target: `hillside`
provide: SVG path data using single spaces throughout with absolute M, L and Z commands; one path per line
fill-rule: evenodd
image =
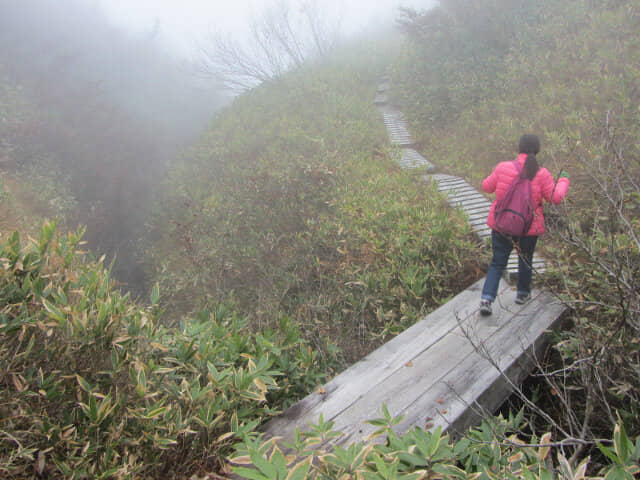
M 183 161 L 172 164 L 163 200 L 154 217 L 150 253 L 169 315 L 221 302 L 230 303 L 256 326 L 269 325 L 283 316 L 293 319 L 320 352 L 328 353 L 336 342 L 345 361 L 349 364 L 381 343 L 388 334 L 399 331 L 477 278 L 482 254 L 461 214 L 450 211 L 433 187 L 425 187 L 419 179 L 401 171 L 392 156 L 383 124 L 373 104 L 377 83 L 385 68 L 384 55 L 375 56 L 359 47 L 336 58 L 293 73 L 276 83 L 266 84 L 236 99 L 232 105 L 218 114 L 198 145 Z
M 496 0 L 489 2 L 446 0 L 429 12 L 406 11 L 399 20 L 405 42 L 383 33 L 244 93 L 216 115 L 190 150 L 169 160 L 166 180 L 158 188 L 150 216 L 135 221 L 148 226 L 141 246 L 150 283 L 149 301 L 137 302 L 119 290 L 107 266 L 87 253 L 79 233 L 62 222 L 79 197 L 61 171 L 11 167 L 6 159 L 34 158 L 41 167 L 52 153 L 37 127 L 60 114 L 46 109 L 18 84 L 0 73 L 1 236 L 0 241 L 0 475 L 4 478 L 223 478 L 229 473 L 227 459 L 233 455 L 240 475 L 252 479 L 355 478 L 372 479 L 637 478 L 640 459 L 640 295 L 638 277 L 640 261 L 640 89 L 639 1 Z M 555 175 L 561 167 L 570 173 L 573 188 L 565 205 L 547 210 L 548 232 L 539 245 L 552 268 L 533 281 L 552 290 L 571 308 L 566 328 L 531 379 L 500 413 L 455 442 L 438 431 L 416 430 L 399 439 L 388 430 L 394 421 L 382 407 L 383 418 L 371 420 L 390 439 L 381 445 L 356 445 L 319 456 L 313 447 L 334 431 L 324 422 L 294 446 L 297 457 L 288 457 L 259 438 L 260 424 L 484 274 L 488 257 L 471 233 L 462 213 L 451 211 L 433 187 L 398 168 L 373 101 L 379 79 L 391 67 L 394 102 L 407 114 L 421 153 L 441 168 L 477 184 L 499 160 L 512 159 L 519 134 L 532 131 L 543 137 L 542 161 Z M 41 218 L 59 215 L 62 233 Z M 68 123 L 53 130 L 74 137 Z M 34 155 L 16 155 L 15 145 Z

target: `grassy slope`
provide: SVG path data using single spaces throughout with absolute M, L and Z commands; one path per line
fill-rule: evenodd
M 398 98 L 406 107 L 413 121 L 413 128 L 429 157 L 451 171 L 477 182 L 491 170 L 496 162 L 512 158 L 516 152 L 517 140 L 523 132 L 537 132 L 541 137 L 543 148 L 539 159 L 556 175 L 562 166 L 570 166 L 575 153 L 582 153 L 587 150 L 578 146 L 596 143 L 609 112 L 615 125 L 631 138 L 638 135 L 637 119 L 640 40 L 637 35 L 640 19 L 637 1 L 619 2 L 617 8 L 606 8 L 607 1 L 592 9 L 587 1 L 568 2 L 548 1 L 541 3 L 510 40 L 509 48 L 500 59 L 493 56 L 479 60 L 489 65 L 491 82 L 483 80 L 475 70 L 481 67 L 470 62 L 460 66 L 469 68 L 469 72 L 458 71 L 459 79 L 442 78 L 442 85 L 424 85 L 409 64 L 425 62 L 417 50 L 408 54 L 404 63 L 398 63 L 398 84 L 406 98 Z M 453 114 L 445 121 L 428 121 L 434 118 L 436 106 L 419 93 L 446 86 L 452 91 L 449 105 Z M 464 91 L 456 98 L 456 89 Z
M 180 312 L 202 305 L 229 300 L 256 325 L 269 324 L 282 315 L 293 317 L 320 350 L 325 352 L 327 340 L 338 343 L 348 363 L 376 346 L 386 334 L 398 331 L 476 278 L 478 250 L 461 215 L 451 214 L 434 190 L 398 168 L 392 158 L 380 114 L 374 109 L 373 100 L 379 79 L 387 65 L 362 48 L 246 93 L 214 119 L 209 130 L 184 162 L 173 165 L 163 202 L 155 219 L 152 251 L 156 266 L 156 279 L 160 281 L 171 309 Z

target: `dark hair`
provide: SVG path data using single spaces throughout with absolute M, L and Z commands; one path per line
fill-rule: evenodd
M 533 179 L 539 170 L 539 166 L 536 157 L 540 150 L 540 141 L 537 135 L 527 134 L 521 136 L 518 147 L 518 152 L 528 154 L 524 165 L 524 169 L 523 173 L 526 178 Z

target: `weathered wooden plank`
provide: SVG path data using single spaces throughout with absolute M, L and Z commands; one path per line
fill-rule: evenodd
M 379 414 L 381 405 L 385 404 L 393 416 L 406 414 L 420 397 L 428 396 L 428 404 L 438 405 L 437 401 L 439 397 L 431 398 L 430 391 L 434 385 L 453 375 L 462 374 L 460 366 L 467 357 L 473 353 L 473 347 L 461 333 L 456 321 L 456 315 L 454 311 L 450 319 L 453 328 L 448 334 L 418 356 L 408 359 L 410 366 L 397 371 L 393 377 L 388 378 L 383 389 L 375 389 L 343 412 L 335 420 L 335 428 L 348 434 L 351 441 L 357 441 L 373 433 L 375 427 L 362 424 L 363 420 L 376 418 Z M 496 317 L 492 323 L 502 324 L 507 320 L 496 312 Z M 469 313 L 458 314 L 461 319 L 469 316 Z M 423 427 L 425 423 L 423 419 L 420 423 Z M 472 307 L 477 310 L 477 303 Z M 422 416 L 422 411 L 416 414 Z
M 439 184 L 437 186 L 437 190 L 442 193 L 447 194 L 450 192 L 463 191 L 471 191 L 469 190 L 464 190 L 467 188 L 464 183 L 459 183 L 461 184 L 451 184 L 443 186 Z
M 440 186 L 445 187 L 453 185 L 468 185 L 468 183 L 462 179 L 455 177 L 447 177 L 449 178 L 445 178 L 439 179 L 435 178 L 435 180 L 438 184 Z
M 454 200 L 448 199 L 447 202 L 451 207 L 456 208 L 460 208 L 464 210 L 467 210 L 463 207 L 467 206 L 472 207 L 470 206 L 477 205 L 472 202 L 477 202 L 481 200 L 481 196 L 476 198 L 471 198 L 459 200 Z
M 485 198 L 473 189 L 466 190 L 458 189 L 451 189 L 451 190 L 444 192 L 448 200 L 459 200 L 467 198 L 470 199 L 483 199 Z
M 465 213 L 467 213 L 469 224 L 473 224 L 476 222 L 486 222 L 488 215 L 488 210 L 486 211 L 478 211 L 477 213 L 469 214 L 465 209 Z
M 404 433 L 414 426 L 425 427 L 429 417 L 435 426 L 442 425 L 446 430 L 451 424 L 465 428 L 474 415 L 465 415 L 469 407 L 480 397 L 488 410 L 493 411 L 510 391 L 508 382 L 500 383 L 501 373 L 476 351 L 474 344 L 481 347 L 494 358 L 500 370 L 505 371 L 516 362 L 519 370 L 513 381 L 519 382 L 528 371 L 517 362 L 546 330 L 552 326 L 563 310 L 562 305 L 554 305 L 550 296 L 538 293 L 530 303 L 521 308 L 513 302 L 514 292 L 503 294 L 500 302 L 496 302 L 494 316 L 487 318 L 479 317 L 475 309 L 466 315 L 459 313 L 459 326 L 451 331 L 428 349 L 413 359 L 384 383 L 384 389 L 374 389 L 335 418 L 335 428 L 347 434 L 335 444 L 364 440 L 378 428 L 362 422 L 379 416 L 381 404 L 385 404 L 392 415 L 405 415 L 404 419 L 396 428 L 397 433 Z
M 479 229 L 473 229 L 477 236 L 481 237 L 482 240 L 488 239 L 492 236 L 492 232 L 490 228 L 486 227 L 488 228 L 483 229 L 477 228 Z
M 481 201 L 486 201 L 486 198 L 478 192 L 474 190 L 466 191 L 462 191 L 455 189 L 446 193 L 447 200 L 461 200 L 468 199 L 470 204 L 473 200 Z
M 564 310 L 563 306 L 555 303 L 550 296 L 544 295 L 540 303 L 540 296 L 518 311 L 517 305 L 511 304 L 509 311 L 514 312 L 510 325 L 516 328 L 504 328 L 484 339 L 475 332 L 471 335 L 477 337 L 475 341 L 492 359 L 492 363 L 481 355 L 469 356 L 458 368 L 462 373 L 433 388 L 430 393 L 443 400 L 442 404 L 433 403 L 431 412 L 434 419 L 434 425 L 462 431 L 479 418 L 470 407 L 475 404 L 492 413 L 502 402 L 511 389 L 509 381 L 503 377 L 503 372 L 515 385 L 523 380 L 533 366 L 529 354 L 534 346 L 540 346 L 545 342 L 544 331 L 553 328 Z M 411 417 L 412 412 L 427 411 L 428 404 L 420 397 L 421 404 L 414 404 L 405 422 L 416 423 Z M 446 413 L 443 414 L 441 405 L 445 405 Z
M 487 200 L 483 200 L 477 202 L 466 205 L 464 211 L 469 215 L 482 212 L 483 213 L 488 213 L 490 209 L 491 204 L 485 201 Z
M 483 196 L 476 192 L 474 193 L 468 193 L 448 195 L 447 198 L 448 202 L 457 202 L 463 207 L 466 205 L 477 205 L 478 202 L 485 200 Z
M 374 100 L 374 104 L 384 104 L 388 103 L 388 96 L 384 94 L 377 94 Z
M 400 158 L 398 159 L 398 163 L 405 168 L 414 169 L 422 168 L 426 168 L 427 171 L 431 171 L 435 169 L 435 166 L 414 149 L 407 148 L 403 148 L 400 153 Z
M 448 195 L 471 193 L 478 194 L 477 190 L 465 183 L 461 184 L 463 185 L 457 186 L 451 186 L 447 185 L 447 186 L 443 188 L 440 186 L 438 190 L 444 192 Z
M 473 229 L 474 227 L 479 229 L 484 227 L 486 224 L 486 218 L 484 219 L 479 219 L 472 221 L 469 222 L 470 225 Z
M 317 421 L 321 413 L 326 421 L 332 420 L 361 397 L 366 395 L 395 371 L 404 367 L 407 361 L 426 349 L 455 326 L 450 323 L 451 311 L 461 311 L 476 308 L 482 285 L 481 281 L 476 283 L 390 341 L 333 379 L 318 390 L 303 399 L 281 415 L 267 424 L 265 431 L 269 434 L 291 438 L 297 425 L 301 427 Z M 506 284 L 501 288 L 509 288 Z

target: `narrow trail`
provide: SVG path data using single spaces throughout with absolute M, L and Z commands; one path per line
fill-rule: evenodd
M 391 87 L 390 79 L 384 76 L 379 86 L 377 95 L 374 102 L 382 115 L 389 134 L 389 138 L 392 145 L 400 148 L 400 156 L 397 160 L 402 168 L 428 173 L 423 175 L 425 182 L 435 182 L 439 191 L 445 194 L 449 205 L 454 208 L 459 208 L 466 213 L 471 227 L 475 234 L 485 243 L 491 236 L 491 230 L 486 223 L 491 203 L 484 195 L 462 178 L 442 173 L 437 173 L 437 167 L 412 148 L 415 142 L 409 131 L 407 122 L 401 112 L 389 104 L 388 92 Z M 512 280 L 517 275 L 518 265 L 518 257 L 515 250 L 510 257 L 505 274 L 507 280 Z M 533 259 L 533 270 L 539 273 L 545 272 L 546 264 L 545 260 L 536 253 Z
M 361 441 L 382 441 L 380 437 L 371 440 L 370 436 L 377 428 L 366 421 L 381 417 L 381 409 L 384 404 L 392 416 L 403 418 L 393 429 L 400 435 L 415 427 L 430 429 L 439 426 L 453 434 L 460 433 L 483 417 L 492 414 L 535 367 L 537 357 L 548 344 L 550 332 L 559 327 L 565 307 L 549 293 L 534 288 L 531 301 L 524 305 L 515 304 L 515 293 L 509 282 L 502 282 L 492 317 L 481 317 L 478 310 L 480 295 L 484 278 L 474 284 L 397 336 L 270 421 L 264 429 L 267 436 L 280 438 L 281 443 L 293 442 L 296 430 L 306 431 L 322 417 L 325 422 L 334 422 L 334 430 L 344 433 L 321 447 L 330 447 Z M 436 172 L 436 167 L 413 148 L 414 142 L 402 113 L 388 104 L 389 77 L 382 79 L 375 102 L 381 112 L 391 143 L 399 149 L 397 160 L 403 168 L 414 170 L 427 182 L 435 182 L 452 208 L 460 208 L 467 214 L 471 228 L 483 242 L 491 233 L 485 222 L 491 202 L 462 178 Z M 517 272 L 517 255 L 510 262 L 507 279 Z M 545 268 L 544 259 L 534 258 L 534 268 L 539 272 Z

